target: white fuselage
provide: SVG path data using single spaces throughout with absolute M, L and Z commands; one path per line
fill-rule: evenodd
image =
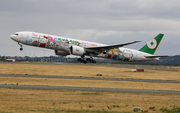
M 12 39 L 20 44 L 23 44 L 31 46 L 39 47 L 56 50 L 57 51 L 56 54 L 59 55 L 66 56 L 70 54 L 71 54 L 70 49 L 71 46 L 78 46 L 82 48 L 93 47 L 106 46 L 108 45 L 103 44 L 86 41 L 69 38 L 65 38 L 65 37 L 51 35 L 34 32 L 15 32 L 17 33 L 13 34 L 10 36 Z M 139 51 L 131 49 L 121 47 L 117 49 L 114 49 L 116 48 L 107 51 L 104 53 L 98 53 L 98 55 L 94 55 L 93 57 L 99 57 L 104 58 L 117 60 L 122 61 L 146 61 L 155 60 L 159 60 L 159 58 L 146 58 L 143 56 L 153 56 L 153 55 Z M 90 55 L 85 53 L 86 56 Z M 77 55 L 79 54 L 75 54 L 73 55 Z M 79 51 L 78 48 L 77 51 Z M 81 56 L 80 54 L 79 56 Z

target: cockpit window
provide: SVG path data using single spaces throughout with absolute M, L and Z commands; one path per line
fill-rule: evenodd
M 19 35 L 16 33 L 14 33 L 14 35 Z

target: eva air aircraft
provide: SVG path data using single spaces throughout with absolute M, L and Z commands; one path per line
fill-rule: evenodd
M 11 35 L 10 38 L 15 41 L 20 45 L 20 50 L 22 51 L 23 50 L 22 46 L 25 45 L 50 49 L 54 50 L 56 55 L 62 56 L 66 56 L 71 54 L 74 55 L 81 56 L 78 59 L 79 62 L 85 63 L 89 62 L 96 63 L 96 62 L 93 58 L 93 57 L 97 57 L 122 61 L 128 61 L 132 62 L 139 61 L 147 61 L 160 60 L 161 57 L 169 57 L 167 56 L 155 56 L 154 54 L 160 43 L 164 35 L 163 34 L 159 34 L 140 49 L 139 50 L 135 50 L 122 47 L 124 46 L 132 44 L 139 42 L 140 41 L 136 41 L 128 43 L 118 44 L 112 45 L 108 45 L 97 43 L 69 38 L 40 33 L 34 32 L 25 31 L 21 32 L 17 32 Z M 86 59 L 85 56 L 90 56 Z

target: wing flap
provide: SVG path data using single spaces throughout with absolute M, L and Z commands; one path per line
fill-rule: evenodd
M 89 52 L 93 52 L 97 53 L 98 51 L 98 53 L 103 51 L 107 51 L 111 49 L 122 47 L 128 45 L 140 42 L 141 41 L 135 41 L 133 42 L 121 44 L 118 44 L 106 46 L 90 47 L 85 48 L 85 50 Z

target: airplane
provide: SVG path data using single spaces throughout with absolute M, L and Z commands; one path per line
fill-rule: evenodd
M 111 45 L 102 44 L 98 43 L 80 40 L 69 38 L 58 36 L 40 33 L 27 31 L 22 31 L 20 32 L 16 32 L 11 35 L 10 36 L 11 39 L 17 42 L 20 46 L 20 51 L 24 50 L 23 49 L 23 44 L 26 45 L 54 50 L 56 55 L 62 56 L 73 55 L 80 56 L 80 58 L 78 58 L 78 61 L 86 64 L 87 62 L 96 63 L 96 60 L 93 59 L 93 57 L 96 57 L 109 59 L 121 61 L 130 62 L 145 61 L 149 61 L 160 60 L 161 57 L 170 57 L 168 56 L 155 56 L 154 54 L 160 43 L 164 35 L 165 34 L 159 34 L 154 38 L 138 50 L 131 49 L 122 47 L 124 46 L 140 42 L 141 41 L 135 41 L 127 43 Z M 89 58 L 85 58 L 85 56 L 89 56 Z

